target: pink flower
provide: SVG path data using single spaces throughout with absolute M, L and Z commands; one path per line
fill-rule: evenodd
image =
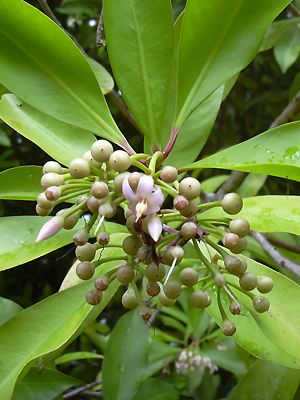
M 140 179 L 135 193 L 131 188 L 128 181 L 128 177 L 125 178 L 123 182 L 122 189 L 124 197 L 129 201 L 129 209 L 136 214 L 136 221 L 143 215 L 147 216 L 159 211 L 164 200 L 164 197 L 160 188 L 154 185 L 154 181 L 152 176 L 146 175 L 142 175 Z
M 163 226 L 161 221 L 159 217 L 154 215 L 151 217 L 149 217 L 149 221 L 147 221 L 147 228 L 150 235 L 155 242 L 157 242 L 162 232 Z
M 52 236 L 53 236 L 63 227 L 64 219 L 62 216 L 55 216 L 45 223 L 42 227 L 37 237 L 35 242 L 37 243 L 47 239 Z

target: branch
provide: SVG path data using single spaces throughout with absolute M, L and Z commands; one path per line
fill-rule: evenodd
M 100 14 L 99 19 L 97 26 L 96 35 L 96 47 L 100 48 L 105 46 L 104 26 L 103 15 L 103 6 L 102 6 Z
M 284 257 L 267 239 L 264 235 L 258 232 L 253 231 L 252 230 L 251 235 L 262 247 L 265 251 L 279 266 L 287 268 L 298 276 L 300 276 L 300 265 L 297 264 Z
M 246 177 L 248 173 L 244 172 L 236 171 L 232 171 L 229 178 L 228 179 L 220 188 L 217 192 L 216 195 L 216 199 L 221 199 L 223 198 L 225 194 L 230 192 L 235 191 L 235 189 L 239 187 Z
M 296 254 L 300 254 L 300 247 L 295 245 L 290 244 L 286 242 L 285 241 L 275 237 L 271 237 L 267 236 L 268 241 L 272 244 L 277 247 L 279 247 L 285 250 L 296 253 Z
M 100 382 L 102 381 L 97 380 L 93 382 L 92 382 L 81 387 L 75 389 L 63 395 L 63 399 L 70 399 L 75 397 L 80 394 L 89 390 L 102 383 Z M 97 397 L 99 397 L 98 395 Z

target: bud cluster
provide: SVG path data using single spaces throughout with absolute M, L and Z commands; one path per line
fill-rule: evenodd
M 193 349 L 184 349 L 179 355 L 175 365 L 176 372 L 179 374 L 184 375 L 188 374 L 190 372 L 196 372 L 201 375 L 207 370 L 211 375 L 218 370 L 218 367 L 212 362 L 210 358 L 201 354 L 200 351 Z
M 213 293 L 217 293 L 218 303 L 223 320 L 223 334 L 233 335 L 236 328 L 223 309 L 224 295 L 227 300 L 229 313 L 235 315 L 241 313 L 241 307 L 231 288 L 250 297 L 256 312 L 266 312 L 270 305 L 268 298 L 252 294 L 254 289 L 263 294 L 272 290 L 273 283 L 270 277 L 258 277 L 247 271 L 247 264 L 244 258 L 236 255 L 247 249 L 246 235 L 251 231 L 248 221 L 243 218 L 205 218 L 205 212 L 213 207 L 220 207 L 229 215 L 237 215 L 243 207 L 242 197 L 235 193 L 227 193 L 221 201 L 201 203 L 201 184 L 195 177 L 187 177 L 173 166 L 160 167 L 164 156 L 159 151 L 152 156 L 145 154 L 128 155 L 124 150 L 115 150 L 107 140 L 97 140 L 83 156 L 72 161 L 66 169 L 51 160 L 44 165 L 41 185 L 44 191 L 38 196 L 36 210 L 40 216 L 48 216 L 59 204 L 71 202 L 72 206 L 57 211 L 55 216 L 44 225 L 38 235 L 37 241 L 42 241 L 55 234 L 61 229 L 73 229 L 81 217 L 85 217 L 85 228 L 76 232 L 72 239 L 76 246 L 75 253 L 77 259 L 76 274 L 82 280 L 93 279 L 97 267 L 105 262 L 116 261 L 116 267 L 106 275 L 95 279 L 93 287 L 86 295 L 87 302 L 92 305 L 99 304 L 103 293 L 114 278 L 127 288 L 122 297 L 122 305 L 129 309 L 141 306 L 143 319 L 150 318 L 153 307 L 160 305 L 169 307 L 175 304 L 184 288 L 190 288 L 190 305 L 200 309 L 210 306 Z M 105 221 L 114 218 L 119 207 L 124 213 L 128 235 L 122 242 L 123 254 L 108 258 L 102 257 L 102 248 L 111 246 L 109 233 L 105 228 Z M 187 246 L 193 245 L 196 256 L 191 262 L 184 257 Z M 163 209 L 164 200 L 171 197 L 173 208 Z M 224 248 L 215 242 L 215 237 L 222 239 Z

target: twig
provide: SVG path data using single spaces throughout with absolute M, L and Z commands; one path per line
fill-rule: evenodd
M 279 247 L 285 250 L 296 253 L 296 254 L 300 254 L 300 247 L 295 245 L 292 245 L 286 242 L 285 241 L 275 237 L 271 237 L 267 236 L 267 240 L 272 244 L 277 247 Z
M 151 327 L 153 324 L 161 309 L 160 307 L 156 309 L 148 320 L 147 323 L 147 327 Z
M 288 8 L 288 9 L 291 13 L 292 15 L 296 16 L 300 16 L 300 10 L 292 3 L 290 4 L 289 4 L 287 8 Z
M 164 150 L 163 151 L 164 158 L 167 158 L 174 146 L 177 138 L 178 137 L 179 129 L 179 128 L 174 127 L 170 135 L 169 140 Z
M 264 235 L 259 232 L 251 231 L 251 235 L 262 247 L 265 251 L 279 266 L 287 268 L 298 276 L 300 276 L 300 265 L 297 264 L 284 257 L 267 239 Z
M 104 26 L 103 15 L 103 4 L 101 10 L 100 14 L 99 19 L 97 26 L 96 35 L 96 46 L 99 48 L 104 47 L 105 45 Z
M 96 398 L 102 398 L 103 396 L 102 397 L 102 392 L 101 392 L 85 391 L 81 393 L 82 396 L 86 396 Z
M 239 187 L 246 177 L 248 173 L 244 172 L 236 171 L 232 171 L 232 172 L 229 179 L 223 184 L 217 192 L 216 194 L 216 198 L 218 199 L 222 199 L 226 193 L 232 192 L 233 191 L 238 187 Z
M 63 399 L 70 399 L 75 397 L 80 394 L 89 390 L 102 383 L 101 382 L 100 380 L 99 380 L 95 380 L 97 381 L 92 382 L 81 387 L 75 389 L 63 395 Z

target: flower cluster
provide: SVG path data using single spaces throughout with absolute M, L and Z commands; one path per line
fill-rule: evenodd
M 58 211 L 42 228 L 37 237 L 36 242 L 44 240 L 55 234 L 61 229 L 73 229 L 82 216 L 87 221 L 83 230 L 78 230 L 73 237 L 76 257 L 79 261 L 76 267 L 77 276 L 84 280 L 93 279 L 97 266 L 109 261 L 116 261 L 116 267 L 104 276 L 98 276 L 93 283 L 94 287 L 86 295 L 87 302 L 93 306 L 101 302 L 102 292 L 106 290 L 112 280 L 116 279 L 127 288 L 122 297 L 124 307 L 131 309 L 139 305 L 144 312 L 142 317 L 147 319 L 155 305 L 173 306 L 185 287 L 190 289 L 190 303 L 193 307 L 202 308 L 209 307 L 215 295 L 223 322 L 223 333 L 228 336 L 235 333 L 235 325 L 228 317 L 228 312 L 234 315 L 240 314 L 242 307 L 237 297 L 239 293 L 245 294 L 251 299 L 254 309 L 259 313 L 267 311 L 270 305 L 268 298 L 253 293 L 254 288 L 261 293 L 267 293 L 274 287 L 270 277 L 258 277 L 247 271 L 247 263 L 244 257 L 238 255 L 247 248 L 246 236 L 250 233 L 249 222 L 243 218 L 228 218 L 242 211 L 243 201 L 237 193 L 227 193 L 221 201 L 201 202 L 201 183 L 196 178 L 186 176 L 185 171 L 179 171 L 173 166 L 162 166 L 163 154 L 158 152 L 151 156 L 144 154 L 129 155 L 123 150 L 115 150 L 107 140 L 97 140 L 82 157 L 74 160 L 65 168 L 52 160 L 44 165 L 41 182 L 44 192 L 38 196 L 36 210 L 40 216 L 48 216 L 57 205 L 72 202 L 71 206 Z M 120 209 L 124 215 L 129 235 L 122 242 L 123 254 L 108 258 L 102 257 L 102 249 L 110 244 L 110 236 L 105 227 L 105 221 L 112 219 Z M 215 207 L 221 207 L 228 217 L 218 218 L 206 217 L 205 212 Z M 173 204 L 165 209 L 164 204 Z
M 209 357 L 202 355 L 199 351 L 192 349 L 185 349 L 179 354 L 178 359 L 175 364 L 175 368 L 177 373 L 182 375 L 186 375 L 190 372 L 196 372 L 201 375 L 205 372 L 206 368 L 211 375 L 218 370 L 218 367 L 213 363 Z

